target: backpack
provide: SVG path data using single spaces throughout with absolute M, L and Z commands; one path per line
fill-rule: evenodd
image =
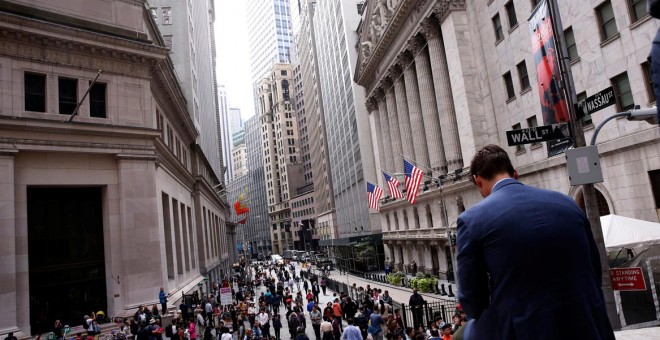
M 165 335 L 169 338 L 171 338 L 173 335 L 172 329 L 172 325 L 170 325 L 165 328 Z
M 137 336 L 137 340 L 148 340 L 150 333 L 150 327 L 144 327 L 138 332 Z

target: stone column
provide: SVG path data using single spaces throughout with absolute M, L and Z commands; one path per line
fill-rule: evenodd
M 455 109 L 454 108 L 453 97 L 443 42 L 439 27 L 435 19 L 427 19 L 422 24 L 422 31 L 427 41 L 430 59 L 437 106 L 440 117 L 440 123 L 443 128 L 443 141 L 447 162 L 447 170 L 450 172 L 463 167 L 463 162 L 460 142 Z
M 403 253 L 402 266 L 403 267 L 405 267 L 404 273 L 405 271 L 407 274 L 411 274 L 411 267 L 410 269 L 409 265 L 411 262 L 410 253 L 409 255 L 409 250 L 412 246 L 408 243 L 411 241 L 405 241 L 405 244 L 400 246 L 401 249 Z
M 404 157 L 410 160 L 417 160 L 414 154 L 413 143 L 413 137 L 409 117 L 409 113 L 404 82 L 404 78 L 402 76 L 403 71 L 399 65 L 395 65 L 392 69 L 391 73 L 395 79 L 394 90 L 396 100 L 397 114 L 400 131 L 400 136 L 402 145 L 402 149 Z
M 417 77 L 414 65 L 412 65 L 413 57 L 409 52 L 405 52 L 399 56 L 399 64 L 404 70 L 404 74 L 405 90 L 408 108 L 411 130 L 416 138 L 412 138 L 415 160 L 426 167 L 430 167 L 429 156 L 426 141 L 421 136 L 426 136 L 422 112 L 419 89 L 417 81 Z M 429 171 L 425 168 L 425 172 Z
M 425 143 L 428 147 L 428 154 L 430 167 L 434 170 L 439 172 L 446 173 L 446 163 L 443 139 L 437 107 L 429 58 L 425 49 L 423 49 L 424 43 L 422 39 L 414 37 L 410 40 L 409 49 L 415 57 L 415 67 L 417 78 L 421 109 L 425 135 Z
M 391 173 L 395 171 L 394 168 L 391 139 L 389 138 L 390 134 L 389 124 L 388 119 L 389 115 L 384 93 L 382 89 L 377 89 L 375 97 L 378 102 L 379 121 L 380 125 L 381 134 L 380 139 L 382 140 L 384 161 L 381 165 L 381 172 L 384 171 Z M 382 174 L 378 174 L 378 175 L 382 177 Z
M 429 244 L 425 244 L 421 246 L 419 250 L 420 254 L 420 261 L 424 261 L 419 265 L 423 265 L 423 269 L 426 274 L 431 274 L 433 270 L 433 264 L 431 256 L 431 249 Z
M 376 99 L 372 97 L 366 101 L 366 107 L 374 121 L 372 135 L 372 145 L 375 150 L 374 154 L 378 153 L 377 164 L 376 169 L 377 167 L 376 175 L 377 183 L 382 189 L 385 185 L 383 176 L 380 173 L 380 169 L 385 168 L 385 156 L 383 146 L 383 141 L 381 129 L 380 115 L 378 107 L 378 103 Z
M 26 284 L 29 273 L 29 268 L 26 261 L 28 256 L 27 237 L 27 194 L 18 195 L 23 197 L 22 202 L 16 202 L 15 193 L 17 189 L 15 182 L 15 164 L 14 155 L 17 150 L 0 150 L 0 203 L 0 230 L 2 230 L 2 238 L 0 238 L 0 271 L 3 282 L 0 286 L 0 292 L 3 302 L 0 306 L 0 329 L 15 330 L 21 329 L 29 335 L 29 289 Z M 25 214 L 18 219 L 16 217 L 16 204 L 22 204 Z M 19 325 L 19 318 L 23 320 Z M 23 186 L 19 189 L 25 190 Z M 21 261 L 16 260 L 21 257 Z
M 395 94 L 393 88 L 393 81 L 387 76 L 383 81 L 384 86 L 383 88 L 386 94 L 386 100 L 388 116 L 389 129 L 392 148 L 392 161 L 393 171 L 397 173 L 403 173 L 403 163 L 401 159 L 403 152 L 400 134 L 400 129 L 398 121 L 398 115 Z

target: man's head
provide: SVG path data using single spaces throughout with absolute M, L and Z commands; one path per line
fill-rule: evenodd
M 445 324 L 441 329 L 441 331 L 443 335 L 447 334 L 451 334 L 452 332 L 452 326 L 449 324 Z
M 477 187 L 482 197 L 486 197 L 490 195 L 493 187 L 498 181 L 504 178 L 518 178 L 517 172 L 513 167 L 508 155 L 501 147 L 492 144 L 482 147 L 473 157 L 470 166 L 470 173 L 472 180 Z
M 413 289 L 413 293 L 415 296 L 418 292 L 417 289 Z

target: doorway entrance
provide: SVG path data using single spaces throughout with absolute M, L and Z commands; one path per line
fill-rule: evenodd
M 101 310 L 107 313 L 102 208 L 102 187 L 28 187 L 27 192 L 28 239 L 30 307 L 30 318 L 31 330 L 33 334 L 51 331 L 55 319 L 72 326 L 82 324 L 84 315 Z

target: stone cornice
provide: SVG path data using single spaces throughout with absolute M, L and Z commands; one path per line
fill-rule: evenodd
M 134 62 L 154 63 L 165 58 L 169 55 L 169 50 L 165 47 L 159 46 L 147 41 L 137 41 L 120 38 L 104 34 L 47 22 L 4 12 L 0 12 L 0 37 L 8 39 L 32 42 L 48 46 L 63 47 L 70 51 L 85 52 L 94 56 L 110 56 L 114 58 L 120 58 Z
M 69 122 L 65 120 L 69 116 L 56 114 L 43 114 L 46 116 L 61 118 L 49 120 L 36 118 L 13 117 L 0 115 L 0 130 L 10 130 L 30 132 L 36 132 L 56 134 L 63 134 L 83 136 L 96 136 L 125 138 L 154 139 L 160 135 L 160 131 L 153 129 L 140 127 L 103 124 L 73 121 Z

